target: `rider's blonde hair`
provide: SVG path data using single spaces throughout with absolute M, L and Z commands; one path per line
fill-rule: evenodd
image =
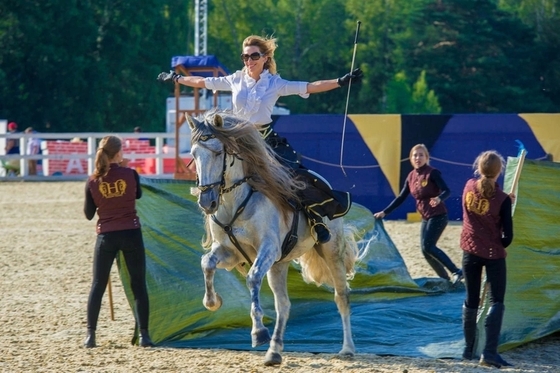
M 276 74 L 277 70 L 276 63 L 274 57 L 274 52 L 277 46 L 276 42 L 276 38 L 263 37 L 255 35 L 246 37 L 242 44 L 242 47 L 255 46 L 259 48 L 260 53 L 264 54 L 268 58 L 264 65 L 264 69 L 268 70 L 270 74 Z

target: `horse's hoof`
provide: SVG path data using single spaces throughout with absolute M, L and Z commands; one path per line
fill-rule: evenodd
M 279 365 L 282 363 L 282 356 L 278 353 L 268 351 L 265 355 L 264 365 L 266 366 L 270 366 Z
M 252 346 L 253 348 L 267 343 L 270 342 L 271 338 L 269 332 L 267 328 L 262 328 L 264 329 L 261 329 L 256 332 L 252 333 Z
M 222 299 L 220 295 L 216 293 L 215 297 L 215 301 L 212 302 L 207 299 L 209 298 L 205 296 L 203 301 L 203 305 L 210 311 L 217 311 L 222 305 Z
M 355 354 L 356 353 L 352 350 L 343 348 L 339 353 L 338 355 L 342 357 L 349 358 L 349 357 L 353 357 Z

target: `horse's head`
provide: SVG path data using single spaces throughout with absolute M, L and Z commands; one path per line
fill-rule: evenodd
M 216 137 L 215 128 L 224 126 L 222 117 L 217 114 L 211 117 L 211 122 L 208 116 L 200 118 L 187 117 L 188 122 L 191 130 L 191 154 L 196 164 L 198 195 L 198 204 L 203 209 L 206 214 L 212 214 L 216 212 L 219 206 L 221 191 L 225 184 L 226 151 L 223 143 Z
M 199 206 L 208 214 L 214 214 L 218 209 L 220 203 L 224 204 L 228 199 L 223 197 L 238 187 L 247 183 L 255 190 L 263 194 L 284 211 L 288 211 L 290 207 L 287 201 L 294 201 L 298 198 L 297 191 L 305 187 L 304 183 L 294 179 L 290 169 L 282 165 L 276 158 L 274 151 L 268 146 L 255 126 L 244 119 L 227 112 L 210 111 L 197 118 L 188 117 L 188 121 L 191 131 L 191 153 L 196 163 Z M 239 201 L 233 205 L 239 205 Z

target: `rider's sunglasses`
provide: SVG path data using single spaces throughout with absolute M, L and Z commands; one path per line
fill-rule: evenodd
M 257 52 L 255 52 L 251 54 L 241 54 L 241 59 L 245 62 L 246 62 L 250 59 L 255 61 L 259 59 L 264 56 L 265 56 L 264 54 Z

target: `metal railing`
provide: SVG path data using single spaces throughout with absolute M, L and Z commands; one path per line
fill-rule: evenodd
M 173 133 L 103 133 L 85 132 L 83 133 L 35 133 L 27 134 L 23 133 L 9 134 L 0 134 L 0 139 L 15 139 L 19 140 L 20 154 L 0 155 L 0 181 L 13 180 L 84 180 L 94 172 L 94 166 L 95 156 L 99 140 L 108 135 L 116 135 L 124 140 L 131 139 L 146 139 L 155 144 L 155 153 L 127 153 L 124 146 L 124 156 L 132 161 L 136 159 L 155 159 L 155 177 L 162 177 L 173 174 L 164 174 L 164 159 L 175 158 L 175 147 L 172 147 L 173 151 L 168 153 L 164 152 L 165 142 L 176 137 Z M 75 159 L 82 160 L 87 159 L 87 175 L 29 175 L 28 160 L 73 160 Z M 58 140 L 65 141 L 69 141 L 73 139 L 79 139 L 87 143 L 87 154 L 39 154 L 31 155 L 27 154 L 27 145 L 31 138 L 39 138 L 43 141 L 48 140 L 54 141 Z M 9 175 L 4 166 L 9 162 L 15 160 L 19 160 L 19 175 L 15 176 Z

